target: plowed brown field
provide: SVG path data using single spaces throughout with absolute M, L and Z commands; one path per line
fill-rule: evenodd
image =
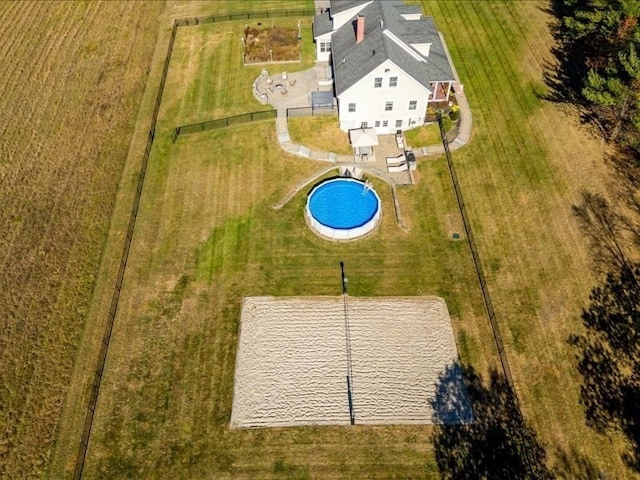
M 114 204 L 153 53 L 163 2 L 0 2 L 0 16 L 3 20 L 0 42 L 0 268 L 0 478 L 28 478 L 41 476 L 47 467 L 87 311 L 102 254 Z

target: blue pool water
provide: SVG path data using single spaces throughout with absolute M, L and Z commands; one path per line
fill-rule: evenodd
M 361 226 L 372 220 L 379 208 L 379 200 L 374 191 L 363 183 L 354 179 L 344 179 L 340 178 L 326 181 L 315 188 L 311 193 L 308 200 L 308 207 L 311 214 L 319 223 L 333 229 L 353 229 Z

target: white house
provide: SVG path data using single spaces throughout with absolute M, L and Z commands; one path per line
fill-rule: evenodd
M 316 43 L 318 61 L 329 61 L 332 66 L 335 92 L 338 102 L 340 128 L 345 131 L 362 127 L 373 127 L 379 135 L 417 127 L 423 124 L 428 103 L 448 101 L 455 78 L 441 38 L 432 17 L 423 17 L 419 6 L 408 6 L 398 0 L 331 0 L 330 9 L 314 18 L 314 36 Z

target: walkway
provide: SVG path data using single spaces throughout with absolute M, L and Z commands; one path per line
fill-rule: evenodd
M 297 144 L 291 141 L 288 131 L 286 109 L 303 106 L 310 106 L 309 93 L 304 96 L 299 96 L 278 100 L 277 103 L 273 103 L 277 110 L 277 118 L 276 122 L 278 139 L 282 149 L 297 156 L 336 163 L 354 165 L 354 155 L 340 155 L 332 152 L 311 150 L 309 147 Z M 458 132 L 456 138 L 448 143 L 451 151 L 455 151 L 468 143 L 471 134 L 472 116 L 467 100 L 461 85 L 459 85 L 455 95 L 457 102 L 460 107 L 460 120 Z M 439 143 L 434 145 L 419 147 L 413 147 L 413 152 L 418 158 L 432 156 L 438 156 L 444 154 L 443 144 Z M 358 163 L 358 167 L 368 170 L 365 163 Z M 319 68 L 318 64 L 310 70 Z M 292 78 L 298 74 L 291 74 Z M 306 83 L 304 85 L 311 85 Z

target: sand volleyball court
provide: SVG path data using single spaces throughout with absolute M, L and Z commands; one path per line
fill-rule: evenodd
M 315 425 L 349 425 L 353 419 L 356 424 L 428 424 L 434 422 L 433 402 L 439 377 L 457 361 L 457 352 L 447 307 L 443 299 L 436 297 L 390 297 L 360 298 L 338 297 L 246 297 L 243 302 L 237 359 L 231 424 L 232 428 Z

